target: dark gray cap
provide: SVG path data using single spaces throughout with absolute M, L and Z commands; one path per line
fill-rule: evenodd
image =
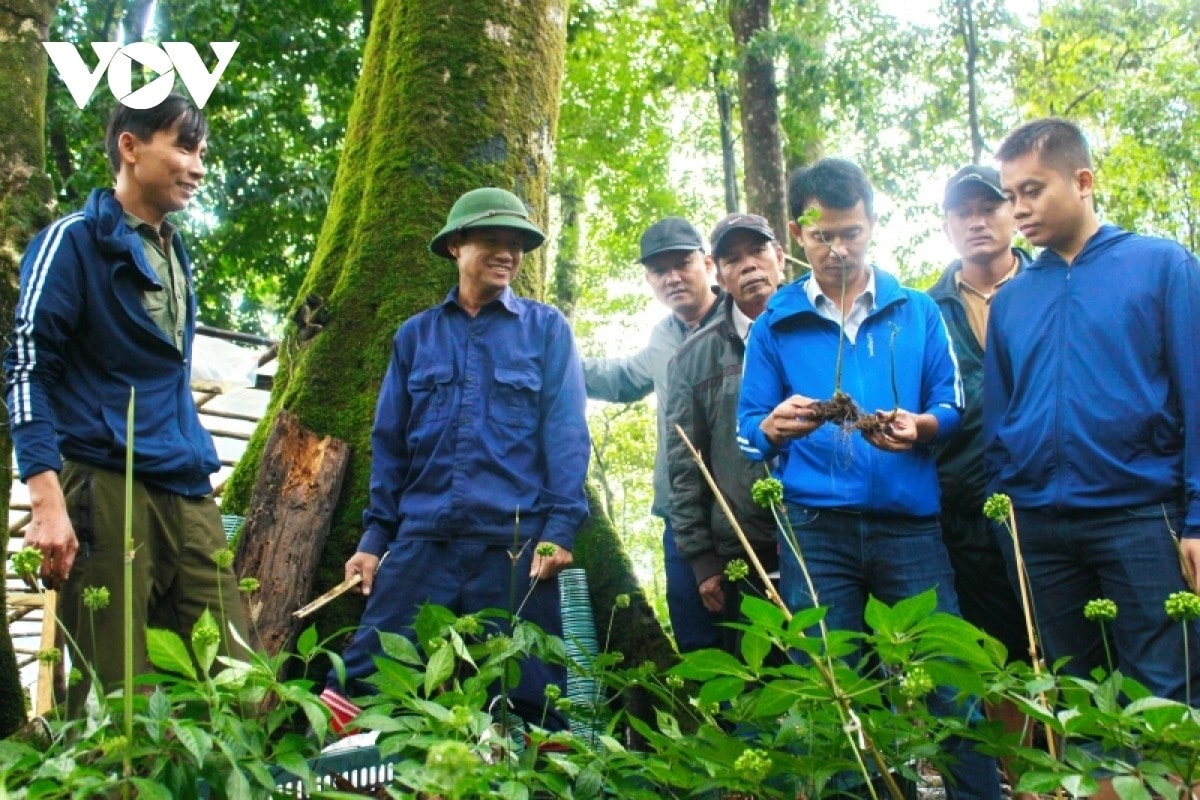
M 703 250 L 704 246 L 703 239 L 696 229 L 685 219 L 678 217 L 667 217 L 651 225 L 643 234 L 640 241 L 640 261 L 644 264 L 650 258 L 661 253 L 672 251 L 682 251 Z
M 752 214 L 735 213 L 728 215 L 718 222 L 710 236 L 711 255 L 715 258 L 721 255 L 723 243 L 729 234 L 737 230 L 748 230 L 761 235 L 768 241 L 775 241 L 775 235 L 766 219 L 760 215 Z
M 1004 196 L 998 171 L 993 168 L 979 165 L 968 165 L 957 171 L 946 184 L 942 210 L 948 210 L 956 206 L 972 195 L 981 194 L 1003 200 Z

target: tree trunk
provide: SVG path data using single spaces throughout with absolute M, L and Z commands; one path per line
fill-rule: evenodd
M 316 334 L 302 341 L 293 329 L 286 335 L 268 414 L 226 488 L 225 509 L 236 512 L 247 508 L 272 412 L 289 409 L 309 431 L 345 440 L 351 447 L 350 464 L 318 572 L 317 589 L 342 581 L 344 561 L 357 549 L 370 471 L 370 436 L 376 400 L 397 326 L 409 316 L 440 301 L 457 280 L 453 265 L 429 253 L 427 246 L 456 198 L 469 189 L 493 184 L 513 191 L 530 205 L 534 220 L 545 227 L 551 154 L 564 64 L 566 0 L 497 3 L 480 0 L 381 0 L 376 6 L 330 207 L 296 308 Z M 612 595 L 636 589 L 612 527 L 599 515 L 579 537 L 578 560 L 589 572 L 599 617 L 605 618 Z M 614 644 L 629 657 L 667 659 L 669 650 L 660 628 L 642 616 L 643 626 L 620 624 Z M 327 633 L 357 625 L 362 602 L 333 602 L 317 614 L 317 624 Z M 515 288 L 526 296 L 544 297 L 544 249 L 527 257 Z M 632 611 L 647 605 L 638 593 Z
M 732 103 L 729 90 L 722 82 L 721 70 L 717 68 L 713 72 L 719 120 L 723 171 L 723 179 L 726 214 L 736 213 L 740 207 L 737 182 L 736 157 L 732 122 Z
M 569 322 L 573 320 L 575 307 L 578 300 L 580 281 L 580 253 L 582 234 L 579 220 L 584 201 L 579 179 L 573 170 L 567 169 L 558 188 L 560 225 L 557 240 L 557 250 L 553 275 L 553 303 L 566 317 Z
M 0 336 L 6 343 L 10 338 L 19 276 L 19 258 L 32 236 L 50 221 L 51 185 L 43 170 L 45 158 L 44 140 L 47 57 L 40 43 L 45 39 L 58 0 L 11 0 L 0 8 L 0 76 L 0 108 L 6 109 L 0 120 L 0 270 L 5 278 L 0 281 Z M 26 722 L 26 707 L 5 614 L 0 620 L 0 738 L 6 738 Z M 7 519 L 10 498 L 12 449 L 7 410 L 0 405 L 0 519 Z M 7 524 L 0 536 L 7 545 Z M 0 584 L 0 602 L 4 601 L 4 587 Z
M 968 126 L 972 149 L 972 163 L 980 163 L 984 146 L 979 116 L 979 108 L 977 66 L 979 52 L 977 28 L 974 16 L 973 0 L 956 0 L 958 31 L 963 43 L 965 56 L 965 75 L 968 103 Z
M 335 503 L 340 492 L 349 457 L 347 443 L 330 437 L 321 438 L 302 428 L 294 415 L 284 411 L 277 414 L 265 447 L 251 505 L 238 544 L 235 566 L 239 577 L 257 577 L 261 589 L 251 597 L 242 596 L 247 620 L 258 638 L 258 645 L 274 656 L 286 648 L 301 625 L 292 613 L 308 601 L 313 585 L 314 573 L 326 541 Z
M 730 0 L 729 19 L 738 51 L 739 105 L 742 128 L 744 175 L 747 211 L 766 217 L 780 242 L 787 241 L 787 217 L 782 142 L 774 59 L 764 40 L 771 30 L 771 0 Z

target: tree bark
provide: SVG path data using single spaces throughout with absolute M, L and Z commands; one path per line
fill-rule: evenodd
M 736 213 L 740 207 L 737 180 L 736 158 L 732 120 L 732 102 L 728 88 L 722 82 L 722 70 L 716 67 L 713 72 L 720 128 L 720 135 L 723 170 L 723 179 L 726 213 Z
M 739 105 L 742 128 L 744 175 L 747 211 L 764 216 L 769 221 L 778 241 L 787 242 L 787 216 L 782 141 L 774 58 L 763 40 L 771 31 L 771 0 L 731 0 L 729 7 L 729 20 L 738 50 Z
M 288 646 L 301 624 L 291 614 L 308 600 L 312 590 L 315 571 L 328 535 L 334 507 L 345 475 L 350 452 L 346 443 L 331 437 L 318 437 L 303 428 L 295 416 L 283 410 L 276 417 L 266 444 L 247 518 L 238 540 L 235 568 L 239 577 L 254 577 L 260 581 L 260 590 L 252 596 L 242 595 L 246 619 L 257 636 L 259 645 L 273 656 Z
M 10 338 L 19 277 L 19 257 L 34 234 L 50 221 L 52 189 L 44 170 L 45 152 L 44 146 L 47 57 L 40 43 L 45 40 L 58 0 L 11 0 L 0 7 L 0 76 L 0 108 L 6 110 L 0 120 L 0 269 L 5 277 L 0 282 L 0 336 L 6 343 Z M 0 738 L 6 738 L 26 722 L 26 707 L 5 614 L 0 620 Z M 0 405 L 0 519 L 7 519 L 10 498 L 12 447 L 6 408 Z M 4 601 L 4 587 L 0 584 L 0 602 Z M 1 537 L 7 545 L 7 524 Z
M 350 465 L 318 572 L 319 588 L 342 581 L 344 561 L 354 552 L 361 533 L 361 513 L 368 496 L 370 440 L 375 404 L 397 326 L 407 317 L 438 302 L 457 281 L 454 266 L 428 252 L 427 246 L 454 201 L 465 191 L 489 184 L 509 189 L 525 200 L 538 224 L 545 227 L 550 164 L 564 64 L 566 0 L 497 3 L 480 0 L 383 0 L 376 5 L 334 189 L 315 255 L 296 304 L 320 307 L 320 332 L 302 342 L 293 329 L 285 336 L 270 409 L 226 489 L 225 509 L 235 512 L 246 508 L 272 413 L 287 408 L 311 431 L 345 440 L 351 447 Z M 578 563 L 588 569 L 598 616 L 606 615 L 609 595 L 636 589 L 612 527 L 598 516 L 577 539 Z M 618 626 L 613 642 L 629 657 L 668 659 L 669 648 L 658 624 Z M 317 613 L 316 622 L 325 633 L 356 626 L 362 602 L 338 601 Z M 514 288 L 526 296 L 545 297 L 543 249 L 527 256 Z M 638 592 L 633 605 L 646 605 Z
M 979 116 L 977 65 L 979 53 L 977 27 L 974 16 L 973 0 L 956 0 L 955 4 L 957 13 L 958 31 L 963 43 L 965 56 L 965 75 L 968 103 L 968 127 L 972 149 L 972 163 L 977 164 L 981 161 L 984 145 Z

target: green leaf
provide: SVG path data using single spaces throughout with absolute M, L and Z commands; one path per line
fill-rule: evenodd
M 312 654 L 318 643 L 318 636 L 316 627 L 309 625 L 299 636 L 296 644 L 297 652 L 303 659 L 307 660 Z
M 725 651 L 714 649 L 707 649 L 684 654 L 681 662 L 670 669 L 669 673 L 686 679 L 703 681 L 711 678 L 729 675 L 739 675 L 746 679 L 753 678 L 740 661 Z
M 1090 796 L 1096 794 L 1099 790 L 1099 784 L 1091 775 L 1074 774 L 1063 776 L 1061 780 L 1062 787 L 1068 792 L 1076 797 Z
M 154 628 L 150 628 L 146 630 L 148 659 L 158 668 L 188 677 L 194 681 L 197 676 L 191 656 L 182 639 L 172 631 Z
M 225 787 L 227 800 L 253 800 L 251 786 L 247 778 L 235 764 L 231 764 L 231 768 L 225 783 Z
M 1112 786 L 1114 790 L 1122 800 L 1151 800 L 1151 795 L 1141 780 L 1134 776 L 1125 775 L 1112 778 Z
M 443 645 L 433 652 L 427 666 L 424 682 L 424 689 L 426 696 L 432 696 L 435 690 L 452 675 L 455 667 L 455 655 L 453 649 L 448 645 Z
M 756 673 L 760 671 L 767 655 L 771 652 L 773 645 L 771 641 L 765 637 L 752 631 L 745 631 L 742 636 L 740 646 L 742 658 L 746 665 Z
M 413 665 L 423 665 L 423 660 L 415 644 L 409 639 L 402 635 L 384 631 L 379 631 L 379 638 L 382 652 L 389 657 L 403 663 Z
M 156 782 L 142 778 L 134 777 L 130 779 L 132 784 L 137 790 L 136 796 L 141 800 L 173 800 L 172 795 L 167 789 Z
M 212 738 L 208 733 L 197 727 L 194 721 L 186 719 L 173 719 L 170 724 L 172 732 L 179 742 L 192 757 L 198 768 L 203 766 L 204 760 L 212 749 Z
M 715 678 L 704 683 L 699 692 L 699 696 L 702 701 L 719 703 L 730 700 L 740 695 L 745 687 L 745 681 L 740 678 L 729 676 Z

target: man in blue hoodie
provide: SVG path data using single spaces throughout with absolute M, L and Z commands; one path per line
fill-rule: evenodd
M 43 552 L 41 579 L 47 587 L 61 589 L 60 614 L 73 639 L 73 656 L 88 661 L 105 691 L 116 687 L 122 675 L 123 625 L 126 411 L 135 389 L 133 471 L 134 602 L 132 635 L 136 671 L 146 671 L 145 632 L 147 625 L 169 628 L 186 637 L 206 608 L 220 620 L 220 634 L 227 645 L 228 623 L 245 630 L 236 581 L 229 565 L 214 565 L 214 553 L 227 545 L 209 477 L 220 465 L 210 434 L 201 427 L 188 383 L 196 313 L 191 266 L 180 236 L 166 216 L 187 206 L 203 177 L 208 127 L 203 115 L 189 99 L 173 93 L 151 110 L 116 106 L 107 124 L 106 147 L 116 188 L 93 190 L 84 209 L 58 220 L 33 239 L 22 261 L 13 340 L 6 354 L 7 398 L 19 475 L 31 493 L 31 517 L 24 543 Z M 84 591 L 92 586 L 110 591 L 108 607 L 89 612 L 84 605 Z M 78 710 L 91 684 L 85 682 L 68 692 L 71 710 Z
M 1028 269 L 1013 279 L 992 305 L 985 361 L 983 434 L 989 489 L 1010 495 L 1045 653 L 1050 662 L 1069 655 L 1068 673 L 1086 677 L 1095 667 L 1108 667 L 1099 626 L 1083 617 L 1083 605 L 1096 597 L 1115 600 L 1119 611 L 1110 628 L 1117 668 L 1161 697 L 1184 701 L 1188 682 L 1200 686 L 1200 656 L 1194 647 L 1186 665 L 1182 627 L 1167 617 L 1163 603 L 1171 593 L 1186 589 L 1200 566 L 1200 325 L 1200 268 L 1194 255 L 1171 241 L 1140 236 L 1099 221 L 1094 204 L 1095 185 L 1088 145 L 1078 126 L 1053 118 L 1031 121 L 1010 132 L 997 151 L 1002 183 L 1021 233 L 1043 251 Z M 1012 571 L 1016 554 L 1009 537 L 1000 538 Z M 1200 630 L 1193 622 L 1190 641 L 1197 641 Z
M 958 614 L 954 578 L 938 524 L 939 486 L 931 444 L 947 439 L 958 428 L 963 400 L 954 353 L 937 306 L 926 294 L 904 287 L 890 274 L 871 265 L 866 256 L 876 221 L 871 185 L 858 165 L 838 159 L 824 159 L 792 176 L 789 185 L 790 232 L 805 249 L 812 273 L 778 291 L 750 330 L 739 408 L 739 444 L 751 459 L 774 459 L 796 544 L 781 533 L 780 592 L 790 609 L 825 606 L 830 629 L 864 630 L 864 609 L 870 595 L 890 604 L 935 588 L 938 610 Z M 948 788 L 951 798 L 999 798 L 997 763 L 956 736 L 943 745 L 952 759 Z M 825 422 L 815 403 L 841 390 L 882 424 L 867 434 Z M 954 703 L 954 691 L 944 686 L 931 695 L 930 708 L 943 715 L 977 719 L 977 714 Z M 816 595 L 811 596 L 793 549 L 796 545 L 804 556 Z

